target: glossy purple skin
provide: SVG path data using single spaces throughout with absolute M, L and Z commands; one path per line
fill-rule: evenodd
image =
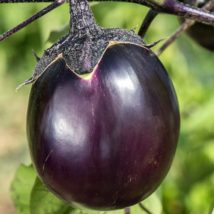
M 102 58 L 91 78 L 87 80 L 79 77 L 67 68 L 63 59 L 59 59 L 51 65 L 32 87 L 28 109 L 27 128 L 29 144 L 33 162 L 41 179 L 52 191 L 65 200 L 79 206 L 102 210 L 108 210 L 126 207 L 136 203 L 150 195 L 159 185 L 169 170 L 176 148 L 179 131 L 179 113 L 177 101 L 172 84 L 164 68 L 155 55 L 148 49 L 132 44 L 118 44 L 109 47 Z

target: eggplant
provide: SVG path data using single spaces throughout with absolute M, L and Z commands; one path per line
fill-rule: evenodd
M 130 43 L 113 42 L 109 44 L 99 61 L 91 73 L 79 74 L 69 68 L 64 58 L 60 55 L 49 65 L 32 86 L 29 102 L 27 117 L 27 131 L 32 160 L 40 178 L 47 187 L 58 196 L 68 202 L 80 207 L 85 207 L 98 210 L 110 210 L 122 208 L 135 204 L 149 196 L 160 184 L 166 175 L 171 165 L 177 145 L 180 124 L 178 103 L 172 83 L 164 67 L 154 53 L 144 46 Z

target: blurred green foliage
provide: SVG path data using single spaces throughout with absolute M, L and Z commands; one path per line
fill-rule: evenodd
M 154 214 L 160 213 L 167 214 L 207 214 L 211 213 L 214 206 L 214 53 L 208 51 L 200 47 L 185 35 L 183 35 L 161 55 L 160 59 L 168 71 L 173 81 L 177 94 L 180 106 L 181 116 L 181 129 L 180 138 L 176 155 L 170 171 L 168 175 L 160 187 L 151 198 L 149 203 L 145 203 L 149 209 L 153 210 L 155 206 L 160 208 Z M 8 39 L 0 43 L 0 57 L 1 61 L 0 66 L 0 166 L 3 170 L 0 176 L 0 182 L 6 182 L 8 173 L 14 174 L 15 169 L 21 161 L 25 162 L 30 159 L 27 149 L 27 141 L 25 137 L 25 114 L 27 107 L 27 100 L 30 87 L 28 86 L 15 93 L 16 86 L 26 79 L 30 77 L 34 69 L 36 63 L 31 50 L 37 51 L 38 55 L 42 55 L 43 51 L 52 44 L 49 42 L 55 40 L 54 33 L 50 40 L 48 39 L 51 32 L 66 31 L 69 19 L 68 9 L 68 5 L 63 5 Z M 120 27 L 130 29 L 138 30 L 145 14 L 149 9 L 135 4 L 119 3 L 113 3 L 107 2 L 93 5 L 93 11 L 98 23 L 104 27 Z M 0 5 L 0 32 L 3 32 L 17 24 L 45 6 L 45 4 L 37 4 L 7 4 Z M 156 19 L 149 30 L 145 38 L 146 43 L 151 43 L 160 39 L 166 38 L 177 28 L 179 24 L 176 17 L 161 14 Z M 135 214 L 143 213 L 143 211 L 138 208 L 132 212 Z M 155 52 L 160 44 L 153 48 Z M 6 148 L 7 152 L 2 151 Z

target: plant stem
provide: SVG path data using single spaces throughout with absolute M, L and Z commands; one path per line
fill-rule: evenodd
M 175 0 L 162 0 L 164 1 L 156 0 L 121 0 L 118 1 L 124 2 L 130 2 L 140 4 L 149 7 L 158 12 L 162 13 L 166 13 L 175 15 L 186 18 L 192 19 L 202 23 L 214 26 L 214 14 L 212 13 L 206 12 L 198 8 L 183 4 L 182 2 L 179 2 Z M 30 2 L 52 2 L 55 0 L 0 0 L 0 3 L 16 3 L 21 2 L 19 3 Z M 97 1 L 99 2 L 104 1 L 117 1 L 119 0 L 93 0 L 89 0 L 90 2 Z
M 124 210 L 124 214 L 131 214 L 131 211 L 129 207 L 126 207 Z
M 143 211 L 147 214 L 152 214 L 152 212 L 151 212 L 141 203 L 139 203 L 139 205 Z
M 75 35 L 83 35 L 87 33 L 87 34 L 94 30 L 99 30 L 99 28 L 97 25 L 92 12 L 90 8 L 89 4 L 87 0 L 69 0 L 70 8 L 70 13 L 71 17 L 70 22 L 70 34 Z
M 194 25 L 196 21 L 192 20 L 186 19 L 178 29 L 170 36 L 158 50 L 156 53 L 157 56 L 158 54 L 158 56 L 171 44 L 185 31 L 193 25 Z M 208 10 L 208 11 L 214 8 L 214 0 L 211 0 L 207 2 L 202 8 L 204 10 Z
M 143 21 L 143 23 L 142 23 L 139 31 L 138 34 L 139 35 L 140 35 L 143 39 L 148 29 L 152 22 L 158 14 L 159 13 L 153 10 L 151 8 L 146 15 Z
M 1 41 L 7 38 L 23 28 L 36 20 L 49 12 L 58 7 L 64 3 L 64 1 L 55 1 L 55 2 L 47 6 L 47 7 L 40 11 L 35 14 L 23 22 L 11 29 L 4 33 L 0 35 L 0 41 Z

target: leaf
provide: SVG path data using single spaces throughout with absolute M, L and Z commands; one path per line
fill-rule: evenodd
M 16 214 L 30 214 L 30 209 L 29 205 L 30 201 L 30 196 L 32 188 L 36 178 L 36 174 L 32 165 L 28 166 L 26 166 L 22 164 L 23 165 L 20 165 L 16 172 L 16 173 L 11 185 L 11 193 L 12 199 L 15 205 L 16 209 Z
M 35 182 L 34 186 L 31 193 L 30 206 L 30 208 L 31 214 L 65 214 L 72 213 L 71 211 L 74 209 L 67 203 L 59 199 L 45 187 L 43 183 L 37 178 Z

